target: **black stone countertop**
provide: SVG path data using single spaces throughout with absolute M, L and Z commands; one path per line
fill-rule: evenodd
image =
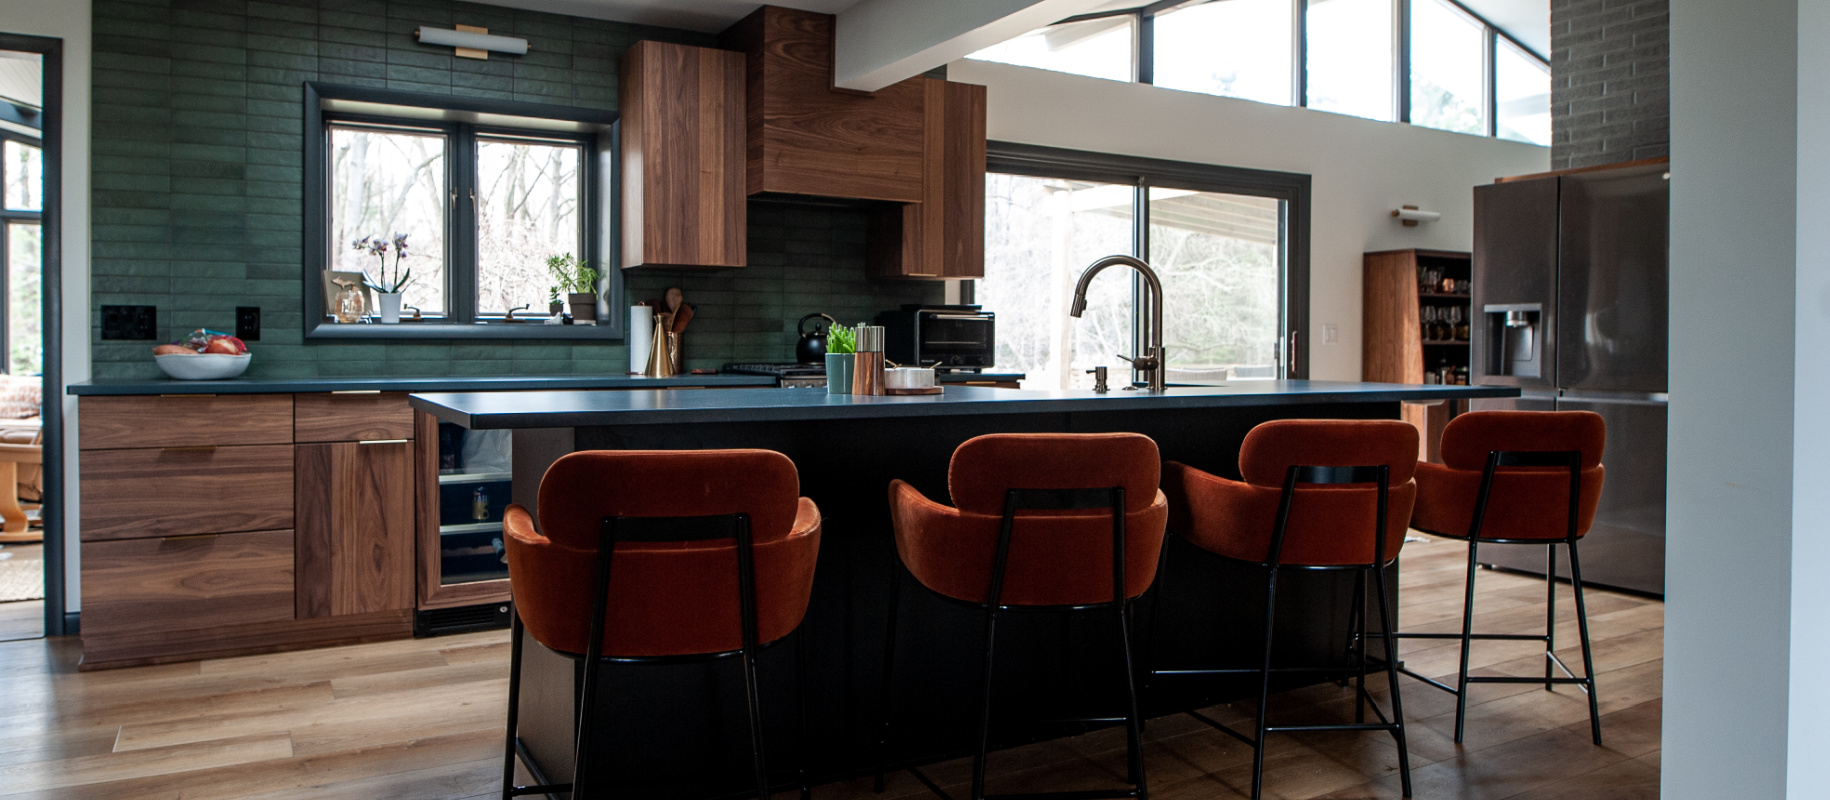
M 1238 381 L 1226 384 L 1172 387 L 1162 395 L 1116 389 L 1103 395 L 1088 391 L 1038 391 L 966 386 L 947 387 L 943 394 L 919 396 L 870 396 L 828 395 L 824 389 L 747 388 L 713 392 L 675 391 L 535 391 L 504 393 L 467 392 L 414 394 L 409 401 L 414 407 L 471 429 L 551 428 L 608 425 L 755 422 L 1064 412 L 1161 410 L 1300 404 L 1419 401 L 1519 396 L 1512 387 L 1419 385 L 1294 380 L 1290 381 Z
M 495 391 L 627 389 L 685 387 L 773 387 L 776 379 L 765 375 L 701 374 L 659 378 L 632 376 L 538 376 L 347 378 L 247 378 L 219 381 L 183 381 L 163 378 L 147 379 L 104 379 L 70 384 L 68 393 L 79 396 L 125 396 L 132 395 L 297 393 L 343 391 L 474 392 Z M 974 381 L 1018 381 L 1026 376 L 1021 373 L 942 373 L 938 379 L 943 383 Z

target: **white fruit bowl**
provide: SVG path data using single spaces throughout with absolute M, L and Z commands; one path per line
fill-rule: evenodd
M 246 371 L 251 360 L 251 354 L 232 355 L 222 354 L 171 354 L 154 356 L 155 362 L 169 377 L 179 380 L 220 380 L 238 377 Z

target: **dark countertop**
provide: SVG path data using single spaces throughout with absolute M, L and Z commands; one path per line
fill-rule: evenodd
M 1102 395 L 1089 391 L 1042 391 L 955 386 L 938 395 L 885 397 L 830 395 L 823 389 L 744 388 L 713 392 L 637 391 L 535 391 L 508 393 L 467 392 L 414 394 L 410 405 L 471 429 L 557 428 L 608 425 L 783 421 L 1032 413 L 1207 408 L 1302 404 L 1418 401 L 1519 396 L 1512 387 L 1417 385 L 1295 380 L 1291 381 L 1236 381 L 1229 384 L 1173 387 L 1161 396 L 1118 389 Z
M 704 374 L 657 378 L 618 375 L 600 376 L 529 376 L 386 378 L 247 378 L 219 381 L 182 381 L 165 378 L 145 379 L 102 379 L 71 384 L 67 393 L 77 396 L 124 396 L 131 395 L 296 393 L 349 391 L 468 392 L 547 390 L 633 389 L 683 387 L 773 387 L 777 379 L 767 376 L 720 374 Z M 1027 377 L 1022 373 L 942 373 L 938 379 L 943 383 L 960 383 L 970 381 L 1017 381 Z
M 68 394 L 80 396 L 187 394 L 301 393 L 343 391 L 476 392 L 542 390 L 572 390 L 724 386 L 735 387 L 774 387 L 773 377 L 717 374 L 713 375 L 688 375 L 665 378 L 615 375 L 603 376 L 536 376 L 385 378 L 246 378 L 221 381 L 184 381 L 168 379 L 104 379 L 71 384 Z

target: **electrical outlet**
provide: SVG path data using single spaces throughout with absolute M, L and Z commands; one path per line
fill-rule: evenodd
M 156 307 L 144 305 L 104 305 L 100 307 L 101 317 L 101 339 L 106 340 L 152 340 L 156 338 Z
M 261 307 L 236 307 L 235 322 L 235 335 L 244 341 L 256 341 L 260 340 L 261 322 Z
M 1333 323 L 1326 323 L 1323 327 L 1323 345 L 1330 345 L 1338 344 L 1339 340 L 1339 334 L 1338 325 Z

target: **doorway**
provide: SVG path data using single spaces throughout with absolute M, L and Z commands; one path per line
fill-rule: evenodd
M 63 632 L 62 564 L 60 502 L 61 384 L 56 345 L 58 232 L 61 41 L 0 33 L 0 287 L 5 290 L 0 302 L 0 642 Z

